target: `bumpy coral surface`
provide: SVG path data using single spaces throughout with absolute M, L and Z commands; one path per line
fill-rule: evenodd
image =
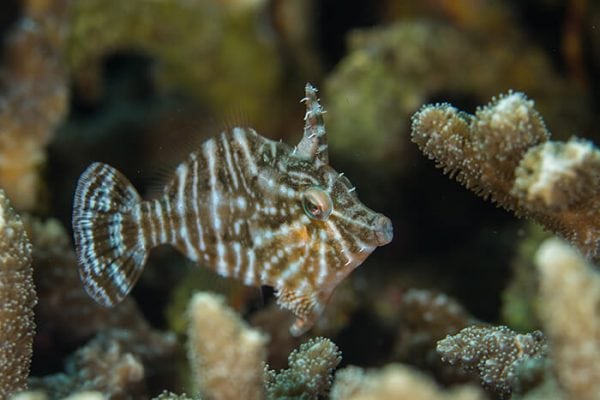
M 318 399 L 320 395 L 326 395 L 331 385 L 331 373 L 341 361 L 341 353 L 337 347 L 331 340 L 323 338 L 316 338 L 304 343 L 290 354 L 288 359 L 289 369 L 277 372 L 271 370 L 267 371 L 266 384 L 266 397 L 271 400 L 300 398 L 305 399 Z
M 513 386 L 518 379 L 516 372 L 517 366 L 534 358 L 545 357 L 547 352 L 546 340 L 540 330 L 529 334 L 518 334 L 504 326 L 495 327 L 481 326 L 472 326 L 462 330 L 458 334 L 449 336 L 438 342 L 437 350 L 444 361 L 458 365 L 465 369 L 478 372 L 484 386 L 491 388 L 502 395 L 511 394 Z
M 193 371 L 194 381 L 198 386 L 200 393 L 210 399 L 234 400 L 239 399 L 261 399 L 263 395 L 263 364 L 266 357 L 265 345 L 268 338 L 259 331 L 251 328 L 232 310 L 225 305 L 223 297 L 206 293 L 198 293 L 192 298 L 188 310 L 188 314 L 190 318 L 188 352 Z
M 33 283 L 33 271 L 31 265 L 31 245 L 26 234 L 20 217 L 16 214 L 4 192 L 0 189 L 0 398 L 8 398 L 11 394 L 26 388 L 27 380 L 32 353 L 32 345 L 35 328 L 33 309 L 37 301 Z
M 449 92 L 459 98 L 467 97 L 483 101 L 493 94 L 511 87 L 518 88 L 537 98 L 542 110 L 551 113 L 553 125 L 567 130 L 563 119 L 554 118 L 555 114 L 576 116 L 573 120 L 581 119 L 584 108 L 578 105 L 583 98 L 576 87 L 570 85 L 553 71 L 549 60 L 517 34 L 504 32 L 500 42 L 481 32 L 476 39 L 457 28 L 424 20 L 401 21 L 388 26 L 354 31 L 348 37 L 350 52 L 336 67 L 326 80 L 325 99 L 330 117 L 327 122 L 331 136 L 331 148 L 342 153 L 359 154 L 361 164 L 398 171 L 410 162 L 408 119 L 424 102 Z M 572 100 L 567 104 L 558 100 L 561 95 Z M 470 4 L 470 10 L 478 9 L 476 5 Z
M 413 116 L 412 139 L 428 157 L 435 159 L 438 167 L 478 194 L 520 215 L 528 216 L 552 231 L 568 239 L 590 257 L 600 257 L 600 151 L 589 142 L 573 139 L 568 142 L 547 142 L 549 134 L 541 117 L 534 108 L 533 102 L 520 93 L 510 93 L 494 100 L 488 105 L 477 110 L 475 115 L 466 114 L 447 104 L 425 106 Z
M 61 53 L 64 32 L 60 13 L 54 12 L 63 9 L 61 0 L 47 2 L 47 7 L 50 11 L 42 13 L 43 6 L 31 6 L 30 15 L 23 17 L 18 23 L 7 40 L 3 58 L 7 61 L 0 72 L 0 145 L 0 184 L 12 199 L 16 208 L 22 210 L 32 210 L 39 208 L 43 194 L 43 181 L 41 175 L 47 156 L 45 150 L 57 127 L 67 113 L 68 93 L 66 70 L 62 64 Z M 51 9 L 55 2 L 57 10 Z
M 69 357 L 66 363 L 65 372 L 46 376 L 42 378 L 30 378 L 32 389 L 40 390 L 51 398 L 63 398 L 82 391 L 98 391 L 107 399 L 117 399 L 128 398 L 132 396 L 144 396 L 147 390 L 148 378 L 156 376 L 158 371 L 164 368 L 164 363 L 171 362 L 171 357 L 175 349 L 175 338 L 169 334 L 162 335 L 149 331 L 140 331 L 120 329 L 109 329 L 99 333 L 91 340 Z

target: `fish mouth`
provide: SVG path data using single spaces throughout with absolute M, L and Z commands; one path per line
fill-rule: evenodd
M 374 224 L 375 241 L 376 239 L 377 246 L 383 246 L 391 242 L 393 238 L 393 226 L 391 220 L 387 217 L 381 214 L 375 219 Z

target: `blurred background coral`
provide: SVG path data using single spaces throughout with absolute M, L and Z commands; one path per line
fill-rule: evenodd
M 111 398 L 152 398 L 164 390 L 209 399 L 235 398 L 240 392 L 224 391 L 201 374 L 202 356 L 185 346 L 191 323 L 202 326 L 190 300 L 198 290 L 220 293 L 203 297 L 225 321 L 233 346 L 247 346 L 253 356 L 238 368 L 253 368 L 251 376 L 238 375 L 233 361 L 208 365 L 206 377 L 219 368 L 232 368 L 230 377 L 254 382 L 244 396 L 255 398 L 311 398 L 354 399 L 429 398 L 478 399 L 493 398 L 600 399 L 600 280 L 598 269 L 560 241 L 534 223 L 477 196 L 436 169 L 447 161 L 411 142 L 412 116 L 426 104 L 446 102 L 473 116 L 496 96 L 523 91 L 552 141 L 566 142 L 573 136 L 588 140 L 595 158 L 600 140 L 600 2 L 591 0 L 412 0 L 4 0 L 0 5 L 0 186 L 3 190 L 1 232 L 26 231 L 32 246 L 22 258 L 31 264 L 37 293 L 36 327 L 29 375 L 27 346 L 18 361 L 20 378 L 0 376 L 0 398 L 21 390 L 28 375 L 30 389 L 42 391 L 50 399 L 91 389 Z M 291 338 L 287 330 L 293 317 L 275 306 L 271 289 L 249 288 L 192 264 L 168 247 L 154 251 L 132 297 L 115 309 L 103 309 L 86 296 L 80 283 L 70 237 L 72 198 L 77 176 L 93 161 L 109 162 L 128 176 L 146 199 L 156 195 L 176 165 L 201 141 L 235 125 L 248 125 L 270 138 L 296 144 L 302 133 L 304 106 L 300 102 L 306 81 L 319 87 L 329 139 L 331 164 L 351 178 L 365 204 L 393 218 L 394 242 L 376 252 L 337 289 L 318 325 L 303 338 Z M 469 335 L 463 329 L 477 323 L 481 350 L 490 344 L 489 335 L 497 335 L 511 348 L 525 338 L 541 342 L 517 357 L 480 359 L 500 365 L 519 379 L 484 382 L 492 373 L 445 363 L 435 344 L 448 335 Z M 572 237 L 546 222 L 545 227 L 574 241 L 598 243 L 600 177 L 572 172 L 586 184 L 586 205 L 560 215 L 561 220 L 588 226 L 591 238 Z M 13 258 L 0 258 L 0 298 L 15 302 L 13 292 L 5 291 L 14 269 L 24 270 Z M 1 338 L 10 344 L 12 308 L 0 306 Z M 33 334 L 32 324 L 22 324 L 23 336 Z M 508 209 L 530 216 L 508 200 Z M 551 363 L 545 346 L 551 346 L 556 357 Z M 560 315 L 554 319 L 548 304 L 554 304 Z M 492 166 L 476 153 L 477 165 Z M 220 335 L 217 323 L 207 338 Z M 446 390 L 448 386 L 465 383 L 470 386 Z M 31 315 L 31 298 L 22 315 Z M 448 355 L 459 364 L 462 354 Z M 561 291 L 563 279 L 572 285 Z M 20 284 L 29 287 L 26 273 Z M 0 366 L 13 355 L 7 352 Z M 514 165 L 506 173 L 513 179 Z

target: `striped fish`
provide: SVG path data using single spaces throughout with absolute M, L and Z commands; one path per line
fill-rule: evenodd
M 303 137 L 296 147 L 262 137 L 251 129 L 237 127 L 205 142 L 176 168 L 173 178 L 159 199 L 144 201 L 124 175 L 107 164 L 95 163 L 89 166 L 79 179 L 74 197 L 73 220 L 74 238 L 81 279 L 88 294 L 103 306 L 115 306 L 129 293 L 141 274 L 149 251 L 160 244 L 170 243 L 192 260 L 216 271 L 219 275 L 236 278 L 248 285 L 268 285 L 274 287 L 278 304 L 294 313 L 297 318 L 290 330 L 295 337 L 310 329 L 320 314 L 337 284 L 364 260 L 375 248 L 391 241 L 393 234 L 391 220 L 369 209 L 360 202 L 349 180 L 329 166 L 323 110 L 318 101 L 315 88 L 307 84 L 305 90 L 306 115 Z

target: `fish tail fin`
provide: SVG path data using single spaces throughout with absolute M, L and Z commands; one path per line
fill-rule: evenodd
M 72 225 L 80 276 L 86 291 L 95 301 L 106 307 L 111 307 L 119 303 L 131 290 L 137 281 L 143 269 L 149 249 L 145 239 L 141 223 L 141 198 L 133 186 L 124 175 L 109 165 L 101 163 L 93 163 L 83 172 L 78 181 L 74 197 Z

